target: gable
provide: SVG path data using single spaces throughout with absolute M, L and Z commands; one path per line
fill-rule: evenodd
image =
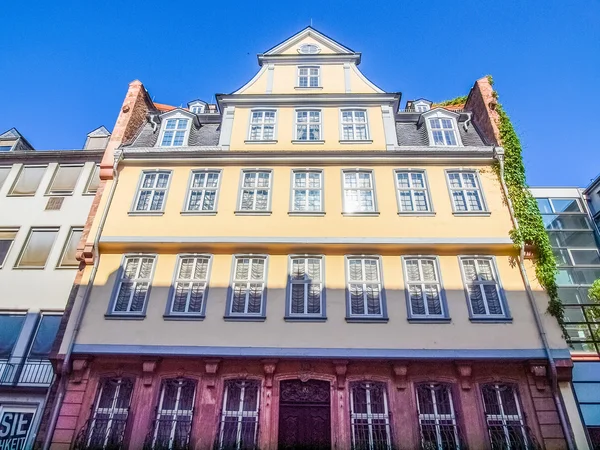
M 264 53 L 265 56 L 282 55 L 297 55 L 301 45 L 306 44 L 310 44 L 317 45 L 320 49 L 319 54 L 354 54 L 355 52 L 311 27 L 307 27 L 286 40 L 270 49 Z

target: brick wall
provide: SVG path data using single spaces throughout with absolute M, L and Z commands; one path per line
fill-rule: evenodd
M 499 131 L 497 126 L 498 120 L 498 115 L 495 110 L 496 100 L 492 95 L 493 89 L 486 76 L 477 80 L 470 92 L 464 109 L 474 112 L 472 121 L 480 132 L 483 133 L 487 141 L 491 144 L 499 144 Z

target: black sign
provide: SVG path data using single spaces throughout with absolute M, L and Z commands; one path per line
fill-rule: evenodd
M 0 421 L 0 450 L 24 450 L 28 434 L 33 421 L 34 413 L 32 412 L 13 412 L 4 410 Z

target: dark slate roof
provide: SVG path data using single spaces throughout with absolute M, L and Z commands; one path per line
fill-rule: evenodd
M 192 123 L 187 146 L 214 146 L 218 145 L 220 130 L 220 124 L 216 123 L 209 123 L 197 125 L 196 121 L 194 119 Z M 158 126 L 154 132 L 152 123 L 146 122 L 141 128 L 137 136 L 129 146 L 130 147 L 153 147 L 155 146 L 160 133 L 160 126 Z
M 416 122 L 396 122 L 396 129 L 399 146 L 429 146 L 429 138 L 426 126 L 424 121 L 419 124 Z M 458 122 L 459 133 L 464 146 L 484 146 L 489 145 L 479 133 L 473 123 L 469 123 L 468 129 L 465 131 L 464 126 L 464 122 Z

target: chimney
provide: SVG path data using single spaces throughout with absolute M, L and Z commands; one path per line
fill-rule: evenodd
M 473 112 L 473 122 L 484 135 L 487 141 L 491 144 L 498 145 L 500 140 L 498 125 L 499 121 L 498 115 L 495 109 L 497 101 L 493 94 L 494 91 L 489 78 L 487 76 L 477 80 L 470 92 L 464 109 Z

